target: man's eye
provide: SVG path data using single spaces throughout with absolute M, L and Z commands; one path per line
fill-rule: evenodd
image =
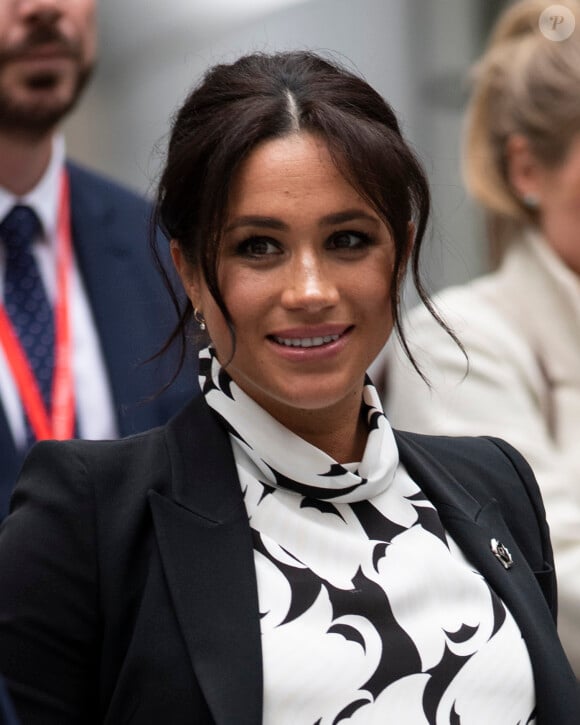
M 271 255 L 280 253 L 279 247 L 275 241 L 266 237 L 252 237 L 245 240 L 238 245 L 238 253 L 243 256 L 258 257 Z
M 330 248 L 347 250 L 354 249 L 360 249 L 367 246 L 371 243 L 370 237 L 366 234 L 361 232 L 347 231 L 341 231 L 333 234 L 330 238 L 328 244 Z

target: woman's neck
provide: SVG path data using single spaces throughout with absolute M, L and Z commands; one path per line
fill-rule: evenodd
M 281 423 L 312 445 L 320 449 L 339 463 L 357 462 L 361 460 L 363 456 L 368 436 L 368 425 L 361 412 L 360 394 L 356 406 L 349 415 L 339 415 L 335 409 L 319 410 L 301 410 L 296 412 L 291 421 L 279 419 Z

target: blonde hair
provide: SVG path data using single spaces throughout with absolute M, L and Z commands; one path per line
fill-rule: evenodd
M 546 0 L 519 0 L 501 16 L 493 31 L 486 51 L 473 70 L 474 87 L 467 111 L 463 147 L 463 169 L 466 186 L 473 197 L 481 203 L 487 213 L 493 242 L 504 248 L 508 236 L 535 222 L 535 213 L 525 206 L 509 183 L 506 159 L 506 144 L 511 134 L 520 134 L 527 139 L 532 153 L 540 163 L 548 167 L 557 166 L 565 157 L 574 136 L 580 132 L 580 4 L 574 0 L 559 0 L 558 4 L 565 6 L 575 14 L 576 28 L 569 38 L 559 42 L 545 37 L 540 30 L 539 19 L 542 12 L 553 3 Z

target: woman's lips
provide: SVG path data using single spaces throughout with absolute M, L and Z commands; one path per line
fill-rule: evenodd
M 285 330 L 275 334 L 268 335 L 268 339 L 282 352 L 292 356 L 309 354 L 321 352 L 334 352 L 343 347 L 346 337 L 353 327 L 342 325 L 308 330 L 304 329 L 298 330 Z
M 290 347 L 300 347 L 304 348 L 313 347 L 317 347 L 337 340 L 341 336 L 338 334 L 333 335 L 295 338 L 284 338 L 276 336 L 273 336 L 273 340 L 278 343 Z

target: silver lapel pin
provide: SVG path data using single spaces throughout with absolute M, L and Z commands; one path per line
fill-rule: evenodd
M 492 538 L 490 542 L 491 551 L 503 566 L 506 569 L 510 569 L 513 565 L 513 559 L 507 547 L 496 539 Z

